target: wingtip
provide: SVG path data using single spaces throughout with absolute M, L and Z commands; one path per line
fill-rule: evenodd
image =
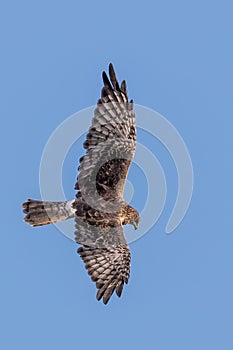
M 110 63 L 109 66 L 109 74 L 110 80 L 115 90 L 116 89 L 118 92 L 120 89 L 119 84 L 117 79 L 115 71 L 112 63 Z
M 104 85 L 111 89 L 112 89 L 112 87 L 108 77 L 105 71 L 102 72 L 102 77 Z
M 124 79 L 121 84 L 121 89 L 127 96 L 127 89 L 126 82 Z
M 108 298 L 104 299 L 106 298 L 103 298 L 103 304 L 106 305 L 107 305 L 110 298 L 109 296 Z
M 109 66 L 109 74 L 110 72 L 110 71 L 114 71 L 114 68 L 112 63 L 110 61 Z
M 107 75 L 105 71 L 103 71 L 102 74 L 103 81 L 106 81 L 104 80 L 108 79 Z
M 116 288 L 116 289 L 115 292 L 116 290 L 116 295 L 120 298 L 122 294 L 124 283 L 120 283 Z

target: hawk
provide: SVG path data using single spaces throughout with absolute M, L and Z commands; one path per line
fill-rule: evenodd
M 46 225 L 71 218 L 75 218 L 75 241 L 82 246 L 77 251 L 84 263 L 89 275 L 96 284 L 97 290 L 96 300 L 102 299 L 106 305 L 114 292 L 120 297 L 125 283 L 128 283 L 130 272 L 130 251 L 125 238 L 122 225 L 132 224 L 136 230 L 140 219 L 138 211 L 126 203 L 123 197 L 124 187 L 128 171 L 134 155 L 136 146 L 136 127 L 135 114 L 133 106 L 133 100 L 128 101 L 128 96 L 125 80 L 119 85 L 112 63 L 109 67 L 109 79 L 105 71 L 102 75 L 104 85 L 102 89 L 101 96 L 94 111 L 92 122 L 83 145 L 86 153 L 79 161 L 77 181 L 75 185 L 77 192 L 74 200 L 59 202 L 50 202 L 29 199 L 22 204 L 25 215 L 24 220 L 32 226 Z

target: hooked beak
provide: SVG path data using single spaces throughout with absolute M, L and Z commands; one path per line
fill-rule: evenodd
M 137 229 L 139 225 L 139 221 L 137 220 L 136 219 L 133 223 L 134 229 L 136 230 Z

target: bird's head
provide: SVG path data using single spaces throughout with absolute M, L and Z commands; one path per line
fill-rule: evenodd
M 133 225 L 135 229 L 137 229 L 140 221 L 140 217 L 138 211 L 129 205 L 126 205 L 122 210 L 120 216 L 121 214 L 122 221 L 122 225 L 132 224 Z

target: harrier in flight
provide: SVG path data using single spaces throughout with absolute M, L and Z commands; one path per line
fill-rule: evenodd
M 128 97 L 125 80 L 119 86 L 112 63 L 109 67 L 109 77 L 103 72 L 103 86 L 100 98 L 95 109 L 93 119 L 84 143 L 86 153 L 79 161 L 79 171 L 75 188 L 77 192 L 74 200 L 59 202 L 51 202 L 28 199 L 22 206 L 25 214 L 24 220 L 32 226 L 46 225 L 71 218 L 75 218 L 75 241 L 82 246 L 77 250 L 92 280 L 96 283 L 98 291 L 96 296 L 97 300 L 103 299 L 104 305 L 108 302 L 114 291 L 120 297 L 123 289 L 124 283 L 128 283 L 130 272 L 130 251 L 124 236 L 123 225 L 132 224 L 137 229 L 140 219 L 138 211 L 126 203 L 123 198 L 124 186 L 129 168 L 135 153 L 136 141 L 136 124 L 133 106 L 133 100 L 128 101 Z

